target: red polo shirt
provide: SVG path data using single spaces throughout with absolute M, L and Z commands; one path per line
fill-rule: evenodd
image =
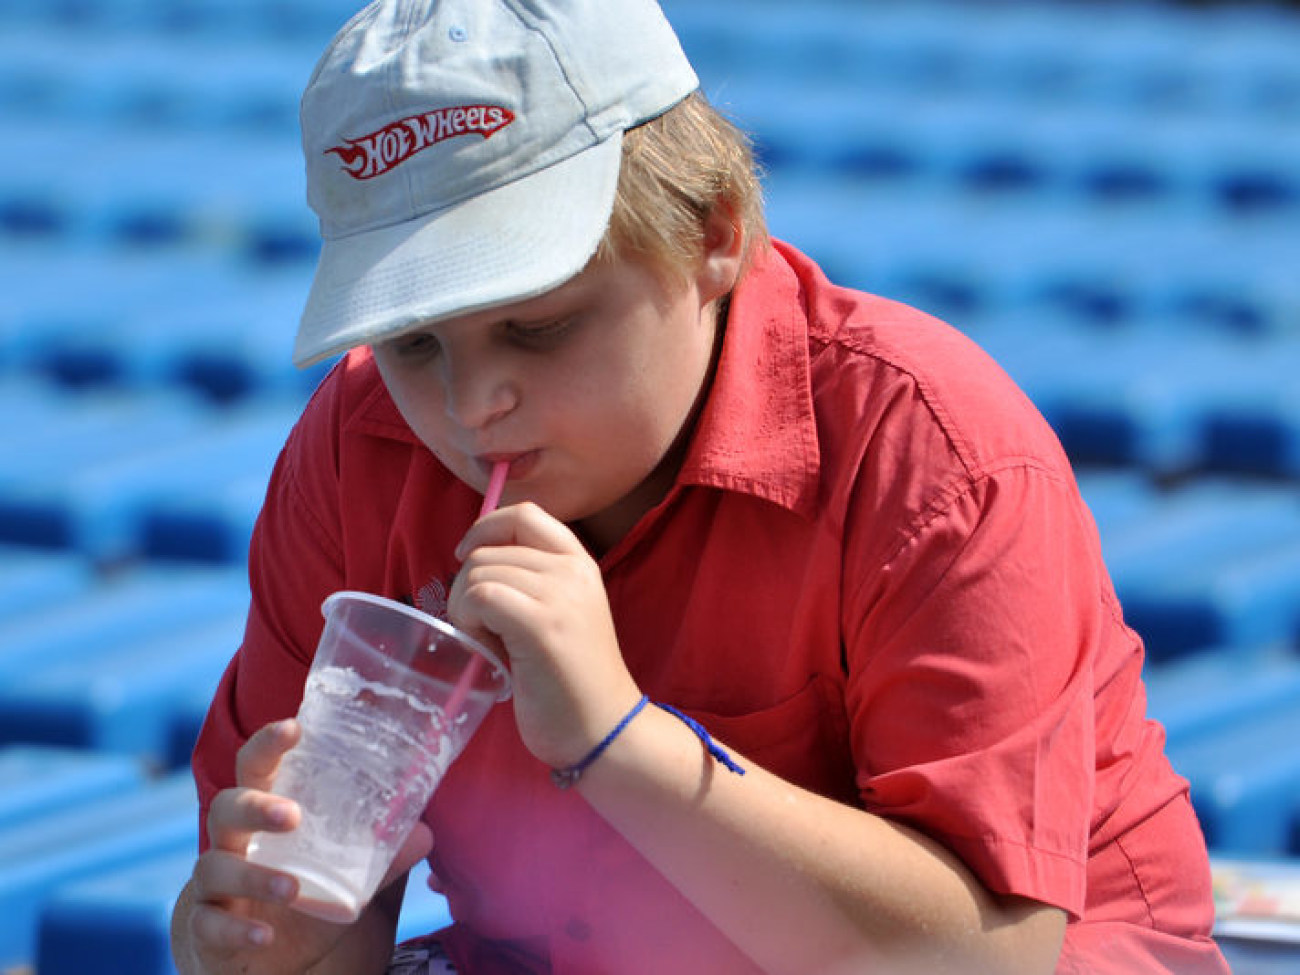
M 989 888 L 1062 906 L 1071 916 L 1059 972 L 1227 972 L 1208 934 L 1213 912 L 1206 852 L 1182 781 L 1164 760 L 1162 730 L 1144 718 L 1140 640 L 1123 624 L 1091 522 L 1057 441 L 1035 410 L 997 367 L 956 331 L 903 305 L 831 286 L 805 257 L 779 243 L 735 292 L 716 378 L 675 487 L 601 563 L 623 653 L 642 689 L 700 719 L 721 741 L 790 781 L 921 829 L 958 854 Z M 402 422 L 366 350 L 354 351 L 333 371 L 310 403 L 278 462 L 251 549 L 252 604 L 245 641 L 222 682 L 194 757 L 203 808 L 234 779 L 234 753 L 254 729 L 296 711 L 328 593 L 348 587 L 409 599 L 436 611 L 456 566 L 452 550 L 476 514 L 479 497 L 448 474 Z M 463 972 L 752 974 L 754 966 L 573 792 L 559 792 L 519 741 L 509 704 L 498 706 L 447 776 L 425 815 L 436 837 L 432 866 L 444 883 L 457 924 L 443 939 Z

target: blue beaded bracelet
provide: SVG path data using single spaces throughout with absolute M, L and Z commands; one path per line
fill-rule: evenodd
M 552 769 L 550 775 L 555 786 L 561 789 L 568 789 L 578 781 L 587 768 L 591 766 L 650 701 L 646 694 L 640 699 L 606 736 L 580 762 L 563 769 Z M 744 775 L 746 771 L 731 758 L 729 754 L 716 743 L 701 724 L 675 708 L 665 704 L 656 703 L 657 707 L 676 717 L 688 726 L 699 738 L 713 758 L 735 774 Z

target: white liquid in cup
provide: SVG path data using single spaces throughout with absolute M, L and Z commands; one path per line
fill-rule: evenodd
M 285 833 L 254 833 L 246 853 L 249 861 L 293 874 L 300 881 L 296 909 L 332 921 L 348 923 L 358 919 L 448 768 L 494 704 L 510 696 L 510 678 L 490 652 L 445 623 L 399 603 L 366 593 L 342 592 L 330 596 L 322 606 L 327 620 L 298 713 L 302 738 L 282 759 L 271 788 L 274 794 L 294 799 L 303 811 L 299 827 Z
M 283 759 L 272 792 L 295 798 L 304 811 L 301 826 L 286 833 L 257 833 L 247 847 L 250 861 L 290 872 L 299 879 L 298 909 L 335 922 L 353 922 L 361 913 L 458 750 L 440 708 L 424 704 L 404 692 L 362 678 L 349 668 L 329 667 L 309 677 L 299 719 L 303 726 L 303 739 Z
M 287 833 L 257 833 L 249 844 L 248 860 L 295 874 L 301 885 L 296 908 L 331 921 L 350 922 L 357 919 L 459 748 L 440 707 L 419 702 L 412 695 L 362 678 L 350 669 L 331 667 L 310 675 L 300 715 L 302 741 L 284 757 L 272 792 L 294 798 L 302 807 L 301 826 Z

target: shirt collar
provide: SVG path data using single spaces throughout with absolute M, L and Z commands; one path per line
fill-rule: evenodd
M 752 494 L 807 516 L 816 504 L 820 459 L 810 380 L 809 337 L 805 295 L 792 261 L 800 260 L 797 254 L 779 244 L 765 251 L 750 268 L 733 294 L 717 371 L 678 481 Z

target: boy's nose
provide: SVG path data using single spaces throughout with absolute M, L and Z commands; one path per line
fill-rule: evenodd
M 480 429 L 512 411 L 518 401 L 517 389 L 508 375 L 484 362 L 468 363 L 455 363 L 446 358 L 444 366 L 445 409 L 450 419 L 464 429 Z

